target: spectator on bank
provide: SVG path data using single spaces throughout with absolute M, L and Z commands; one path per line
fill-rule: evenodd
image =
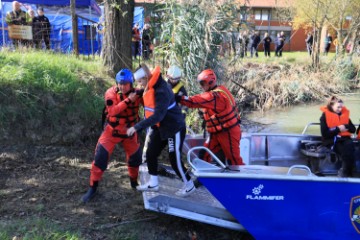
M 242 36 L 243 36 L 244 44 L 245 42 L 244 49 L 244 56 L 248 57 L 247 56 L 248 46 L 250 41 L 249 36 L 247 31 L 245 31 Z
M 307 35 L 307 37 L 305 41 L 306 42 L 307 50 L 310 56 L 312 55 L 313 41 L 313 35 L 309 32 Z
M 263 44 L 265 57 L 270 57 L 270 45 L 272 41 L 272 40 L 268 33 L 266 32 L 263 39 Z
M 140 56 L 140 44 L 141 38 L 139 26 L 139 23 L 136 23 L 132 29 L 132 40 L 133 54 L 132 54 L 135 59 L 138 57 L 136 56 Z
M 261 40 L 259 35 L 258 32 L 253 32 L 255 33 L 251 36 L 251 40 L 252 40 L 250 52 L 251 52 L 251 56 L 252 58 L 254 54 L 257 58 L 258 56 L 258 46 Z
M 327 55 L 330 49 L 332 41 L 332 38 L 330 33 L 328 33 L 325 39 L 325 49 L 324 54 Z
M 42 49 L 42 41 L 44 41 L 47 50 L 51 49 L 50 48 L 50 39 L 51 25 L 49 20 L 44 14 L 44 9 L 40 6 L 37 10 L 38 16 L 33 19 L 33 30 L 34 34 L 33 38 L 34 44 L 36 49 Z
M 151 33 L 150 24 L 146 23 L 144 26 L 142 37 L 142 42 L 143 54 L 143 58 L 144 60 L 148 60 L 150 56 L 151 52 L 152 54 L 151 45 L 152 40 Z
M 338 55 L 339 47 L 339 42 L 337 37 L 336 37 L 333 42 L 333 43 L 335 47 L 336 53 L 335 51 L 336 55 Z
M 6 15 L 6 16 L 5 20 L 8 26 L 19 25 L 31 25 L 32 20 L 29 14 L 21 9 L 21 5 L 22 4 L 17 1 L 13 1 L 12 4 L 12 11 L 9 11 Z M 24 39 L 12 39 L 12 41 L 15 47 L 17 47 L 20 45 L 26 45 L 28 41 Z
M 286 38 L 283 31 L 281 33 L 277 35 L 276 43 L 276 47 L 275 54 L 277 57 L 282 57 L 282 53 L 285 42 L 285 38 Z
M 32 23 L 35 16 L 35 12 L 34 10 L 30 8 L 28 11 L 28 13 L 31 19 L 31 23 Z M 34 46 L 33 41 L 33 37 L 30 41 L 29 39 L 28 42 L 26 45 L 30 47 L 33 47 Z M 34 29 L 32 26 L 32 38 L 34 35 Z

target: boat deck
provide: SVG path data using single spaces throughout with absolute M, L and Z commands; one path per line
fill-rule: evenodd
M 197 187 L 196 191 L 190 195 L 184 198 L 176 196 L 175 193 L 178 189 L 182 187 L 182 181 L 177 176 L 170 173 L 170 176 L 159 176 L 159 185 L 160 187 L 158 192 L 143 192 L 144 205 L 145 209 L 168 214 L 205 223 L 240 231 L 246 231 L 242 225 L 226 210 L 218 200 L 216 200 L 206 188 L 202 186 Z M 142 184 L 148 181 L 149 177 L 146 164 L 140 165 L 140 180 Z

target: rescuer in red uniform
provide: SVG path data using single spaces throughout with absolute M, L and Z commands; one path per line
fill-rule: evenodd
M 142 104 L 142 97 L 140 97 L 141 93 L 133 88 L 133 73 L 128 69 L 122 69 L 116 76 L 116 85 L 108 89 L 105 94 L 105 103 L 106 107 L 105 112 L 106 116 L 106 120 L 103 131 L 98 141 L 95 151 L 95 157 L 91 168 L 90 187 L 87 193 L 82 197 L 82 201 L 85 203 L 89 201 L 95 194 L 99 183 L 105 170 L 107 169 L 108 162 L 116 144 L 121 142 L 126 154 L 126 159 L 131 186 L 134 190 L 138 185 L 138 178 L 139 166 L 142 162 L 142 154 L 139 143 L 137 133 L 131 136 L 126 135 L 126 130 L 136 124 L 139 120 L 138 112 L 139 110 L 139 105 Z
M 177 102 L 190 108 L 202 108 L 203 115 L 205 122 L 207 132 L 210 134 L 204 145 L 204 146 L 208 148 L 216 155 L 222 151 L 224 154 L 228 165 L 244 165 L 244 164 L 240 155 L 240 143 L 241 135 L 240 120 L 234 98 L 230 92 L 225 86 L 217 85 L 217 79 L 213 70 L 207 69 L 202 72 L 198 75 L 197 80 L 205 92 L 190 97 L 184 96 L 176 96 Z M 206 154 L 204 159 L 209 161 L 210 156 Z

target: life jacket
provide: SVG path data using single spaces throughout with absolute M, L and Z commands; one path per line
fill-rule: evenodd
M 147 87 L 144 92 L 143 96 L 144 106 L 144 110 L 145 118 L 148 118 L 154 114 L 155 108 L 155 91 L 154 86 L 157 82 L 160 76 L 161 72 L 160 67 L 158 66 L 152 71 L 152 76 L 148 83 Z M 176 106 L 176 102 L 175 101 L 169 105 L 168 109 L 170 109 Z M 161 123 L 156 123 L 155 125 L 159 127 Z
M 172 90 L 174 94 L 177 94 L 184 85 L 183 84 L 180 80 L 173 88 L 172 86 Z
M 134 102 L 130 102 L 127 106 L 127 108 L 115 116 L 107 116 L 106 118 L 108 123 L 113 127 L 121 126 L 125 126 L 128 128 L 134 126 L 139 120 L 139 113 L 138 115 L 139 109 L 139 103 L 140 102 L 136 101 Z M 117 104 L 122 101 L 126 99 L 126 95 L 120 92 L 118 92 L 117 99 L 118 101 L 114 104 Z
M 326 119 L 326 123 L 329 129 L 330 128 L 334 128 L 340 125 L 350 124 L 349 123 L 349 117 L 350 113 L 349 110 L 345 107 L 342 108 L 341 115 L 338 115 L 338 114 L 331 111 L 325 106 L 324 106 L 320 108 L 325 114 Z M 347 132 L 341 132 L 337 135 L 344 136 L 349 136 L 349 138 L 352 134 L 350 132 L 346 131 Z
M 229 90 L 223 86 L 218 86 L 212 91 L 222 95 L 228 100 L 224 110 L 220 112 L 217 112 L 212 109 L 204 109 L 204 118 L 206 126 L 207 131 L 211 133 L 220 132 L 224 130 L 232 128 L 240 123 L 240 118 L 236 107 L 235 100 Z
M 360 140 L 360 127 L 358 128 L 357 139 Z

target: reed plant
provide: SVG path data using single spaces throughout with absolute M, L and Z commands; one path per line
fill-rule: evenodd
M 351 91 L 357 87 L 359 67 L 358 61 L 348 58 L 336 59 L 330 58 L 327 62 L 323 63 L 322 67 L 319 71 L 314 71 L 309 64 L 290 63 L 286 61 L 280 62 L 253 63 L 245 61 L 234 65 L 229 68 L 227 85 L 234 93 L 239 101 L 240 106 L 244 105 L 243 100 L 256 109 L 265 110 L 274 107 L 288 106 L 311 101 L 321 101 L 333 94 L 342 94 Z M 249 103 L 249 95 L 250 99 L 251 103 Z

